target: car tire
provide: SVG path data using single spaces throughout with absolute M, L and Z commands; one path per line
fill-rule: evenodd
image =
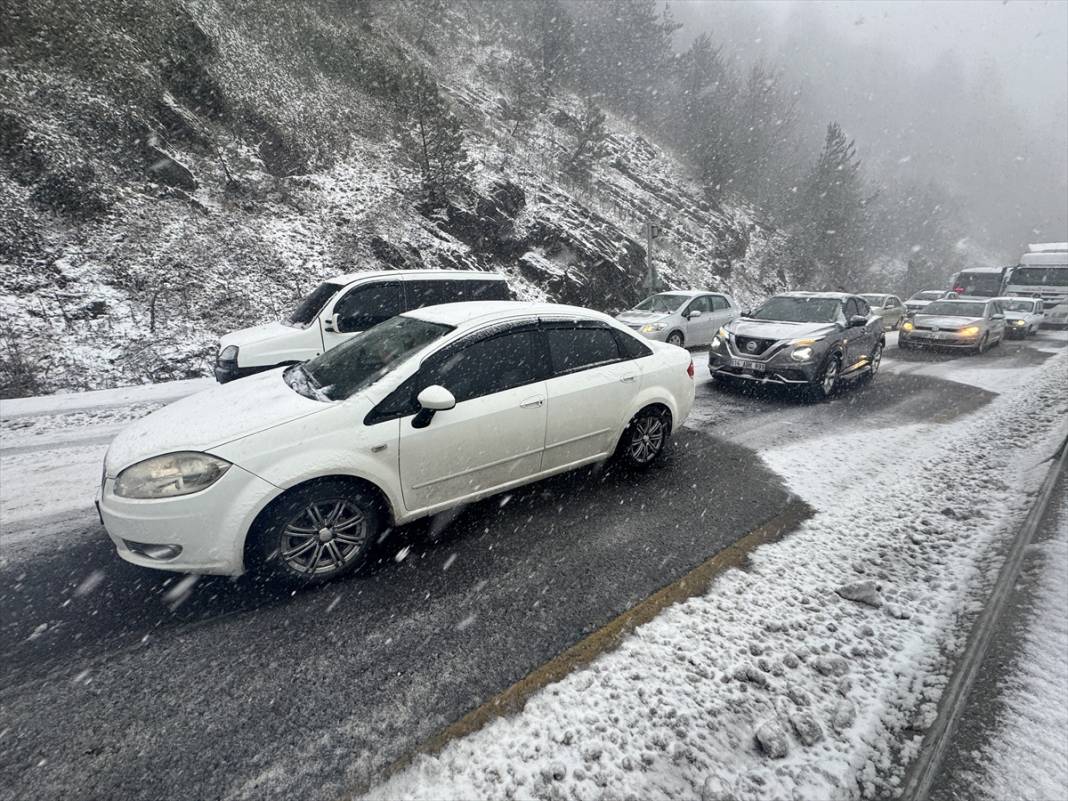
M 866 384 L 874 382 L 878 374 L 881 365 L 881 361 L 884 349 L 884 343 L 878 342 L 872 352 L 870 359 L 870 364 L 868 372 L 863 376 L 859 380 Z
M 667 343 L 680 347 L 684 347 L 684 337 L 681 331 L 675 330 L 669 334 L 666 340 Z
M 250 536 L 254 537 L 252 555 L 258 568 L 271 577 L 286 583 L 307 586 L 322 584 L 350 573 L 365 563 L 370 549 L 378 537 L 385 518 L 379 500 L 372 493 L 353 482 L 335 479 L 312 480 L 286 493 L 269 508 Z
M 827 358 L 817 380 L 808 386 L 808 395 L 811 400 L 818 401 L 829 399 L 834 393 L 838 387 L 840 378 L 842 360 L 840 355 L 836 353 Z
M 975 348 L 975 355 L 981 355 L 987 351 L 988 347 L 988 335 L 984 334 Z
M 626 467 L 637 470 L 643 470 L 652 466 L 662 458 L 667 450 L 671 434 L 671 415 L 663 406 L 650 406 L 642 409 L 633 417 L 621 436 L 616 452 L 617 459 Z

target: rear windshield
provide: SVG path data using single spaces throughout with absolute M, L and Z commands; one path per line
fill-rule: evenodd
M 1035 302 L 1028 300 L 999 300 L 998 303 L 1004 311 L 1029 312 L 1034 311 Z
M 328 282 L 324 282 L 303 299 L 296 307 L 286 322 L 294 326 L 305 326 L 312 322 L 330 299 L 341 289 L 342 285 Z
M 834 298 L 814 298 L 779 296 L 770 299 L 749 316 L 754 319 L 790 322 L 834 322 L 838 318 L 841 301 Z
M 370 386 L 398 367 L 409 357 L 451 331 L 454 327 L 402 315 L 391 318 L 313 359 L 291 368 L 285 374 L 287 384 L 298 393 L 320 400 L 342 400 Z
M 689 300 L 689 296 L 676 294 L 659 294 L 650 297 L 644 300 L 635 307 L 635 310 L 657 312 L 672 312 L 679 308 L 683 303 Z
M 985 303 L 975 303 L 951 301 L 943 301 L 930 304 L 923 310 L 923 314 L 944 316 L 973 317 L 983 317 L 985 313 Z
M 1020 267 L 1013 272 L 1010 283 L 1018 285 L 1035 286 L 1068 286 L 1068 266 L 1064 267 Z
M 953 288 L 958 293 L 962 295 L 975 295 L 989 297 L 993 297 L 1001 293 L 1002 279 L 1001 274 L 961 272 L 958 276 Z

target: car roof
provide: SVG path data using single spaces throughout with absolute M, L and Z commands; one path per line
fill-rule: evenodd
M 940 303 L 953 304 L 960 304 L 964 303 L 971 304 L 992 302 L 995 298 L 981 297 L 961 297 L 959 298 L 944 298 L 939 300 Z
M 845 299 L 856 296 L 851 293 L 831 292 L 791 291 L 780 293 L 776 296 L 811 298 L 841 299 Z
M 667 290 L 660 292 L 654 294 L 659 295 L 678 295 L 692 297 L 709 294 L 723 295 L 723 293 L 711 290 L 680 289 L 678 290 Z
M 959 271 L 962 273 L 980 273 L 999 274 L 1003 272 L 1005 268 L 1001 267 L 973 267 L 971 268 L 965 268 Z
M 485 272 L 474 270 L 380 270 L 378 271 L 364 271 L 341 274 L 325 280 L 330 283 L 347 284 L 361 280 L 375 278 L 390 278 L 403 281 L 423 279 L 455 279 L 464 280 L 477 279 L 506 281 L 505 275 L 494 272 Z
M 468 301 L 430 306 L 405 312 L 404 316 L 414 317 L 422 320 L 454 326 L 458 328 L 467 328 L 482 323 L 519 317 L 539 316 L 561 316 L 614 323 L 613 319 L 605 314 L 581 307 L 559 304 L 518 301 Z
M 998 301 L 1009 300 L 1018 301 L 1020 300 L 1033 302 L 1037 300 L 1041 300 L 1042 299 L 1031 296 L 1008 295 L 1006 296 L 1000 296 L 992 298 L 990 300 Z

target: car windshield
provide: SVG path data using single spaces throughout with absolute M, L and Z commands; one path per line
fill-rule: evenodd
M 754 319 L 789 322 L 833 322 L 838 318 L 841 302 L 838 298 L 779 296 L 771 298 L 749 316 Z
M 634 310 L 656 312 L 672 312 L 679 308 L 683 303 L 689 299 L 687 295 L 665 293 L 651 296 L 634 307 Z
M 312 322 L 323 308 L 329 299 L 341 289 L 342 285 L 329 282 L 323 282 L 307 296 L 300 301 L 286 322 L 292 326 L 303 327 Z
M 985 315 L 985 303 L 976 303 L 952 301 L 941 301 L 930 304 L 923 310 L 923 314 L 932 315 L 977 318 Z
M 1004 311 L 1008 311 L 1025 312 L 1029 313 L 1034 311 L 1034 301 L 1028 300 L 999 300 L 998 303 Z
M 315 358 L 286 370 L 285 381 L 294 391 L 313 399 L 327 401 L 342 400 L 370 386 L 395 369 L 411 355 L 453 330 L 452 326 L 427 321 L 402 315 L 390 319 Z
M 1068 286 L 1068 266 L 1060 267 L 1020 267 L 1013 272 L 1010 283 L 1023 286 Z
M 886 299 L 886 295 L 870 294 L 861 295 L 861 297 L 874 307 L 881 307 Z
M 941 291 L 922 291 L 914 294 L 909 300 L 937 300 L 941 298 L 944 293 Z

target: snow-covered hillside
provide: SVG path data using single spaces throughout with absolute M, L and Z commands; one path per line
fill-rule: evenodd
M 277 317 L 324 276 L 361 269 L 455 267 L 505 271 L 520 297 L 557 299 L 613 311 L 641 297 L 645 266 L 643 223 L 653 217 L 665 227 L 655 255 L 663 279 L 671 286 L 701 286 L 733 292 L 745 302 L 781 286 L 787 278 L 767 266 L 778 240 L 756 210 L 732 203 L 694 181 L 673 155 L 621 120 L 608 117 L 609 137 L 588 181 L 573 181 L 559 166 L 573 142 L 581 101 L 563 90 L 518 127 L 502 70 L 511 54 L 486 32 L 493 21 L 452 10 L 441 18 L 434 44 L 413 45 L 402 4 L 387 4 L 371 21 L 315 4 L 305 8 L 275 4 L 229 7 L 192 0 L 159 4 L 120 0 L 85 9 L 25 0 L 16 4 L 13 46 L 0 63 L 0 239 L 0 363 L 4 396 L 200 376 L 209 369 L 219 333 Z M 431 69 L 463 125 L 470 191 L 438 211 L 419 210 L 419 174 L 405 154 L 383 85 L 412 62 Z M 33 42 L 58 35 L 63 46 L 37 50 Z

